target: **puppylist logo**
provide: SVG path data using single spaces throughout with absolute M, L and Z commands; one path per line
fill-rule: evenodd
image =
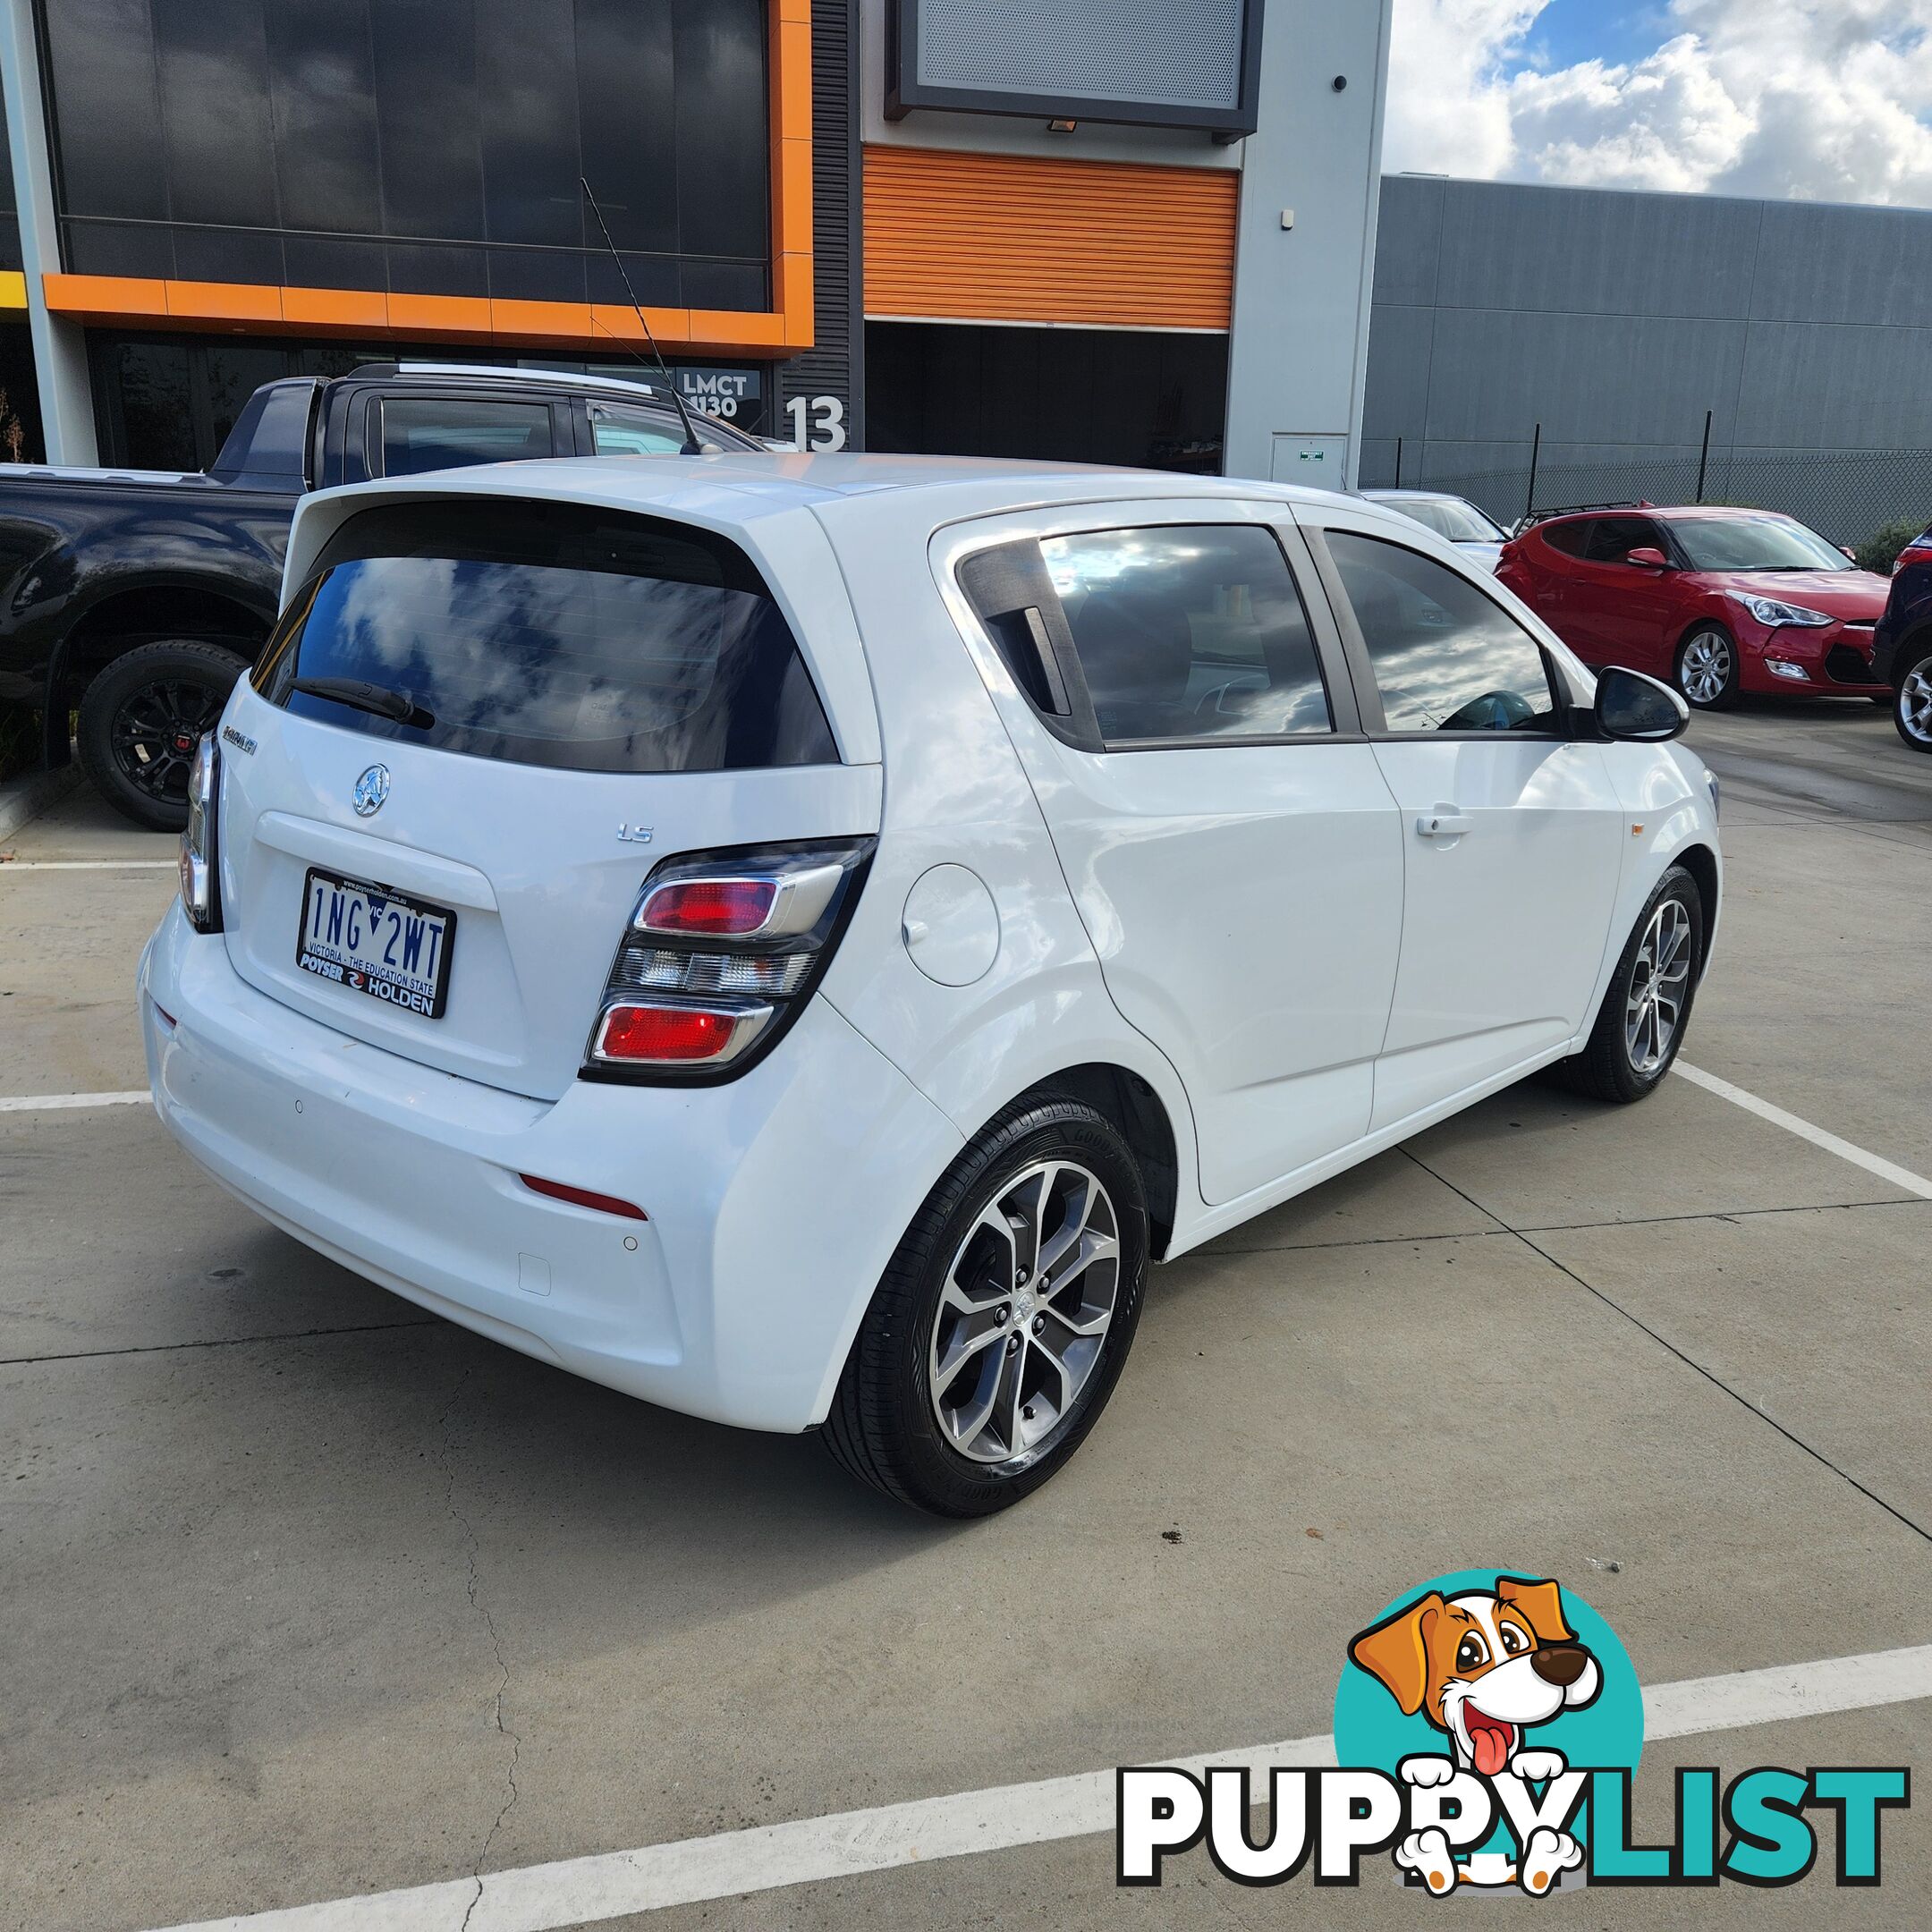
M 1675 1834 L 1669 1844 L 1632 1844 L 1631 1790 L 1643 1741 L 1643 1699 L 1633 1666 L 1613 1629 L 1590 1606 L 1555 1580 L 1490 1570 L 1453 1572 L 1404 1593 L 1350 1640 L 1335 1707 L 1335 1768 L 1273 1767 L 1265 1794 L 1251 1784 L 1249 1767 L 1128 1767 L 1117 1772 L 1116 1879 L 1122 1885 L 1158 1886 L 1165 1859 L 1202 1842 L 1221 1875 L 1249 1886 L 1283 1884 L 1306 1870 L 1316 1885 L 1358 1885 L 1367 1860 L 1407 1886 L 1432 1894 L 1542 1895 L 1585 1885 L 1708 1887 L 1728 1880 L 1759 1886 L 1786 1886 L 1809 1876 L 1819 1854 L 1815 1813 L 1835 1814 L 1837 1885 L 1874 1885 L 1880 1882 L 1882 1814 L 1910 1804 L 1907 1768 L 1753 1767 L 1724 1779 L 1714 1767 L 1676 1770 Z M 1267 1796 L 1268 1833 L 1257 1843 L 1250 1809 Z

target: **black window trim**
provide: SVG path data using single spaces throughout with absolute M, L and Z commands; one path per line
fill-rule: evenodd
M 1398 731 L 1389 728 L 1373 663 L 1327 540 L 1330 526 L 1312 522 L 1301 527 L 1341 636 L 1367 738 L 1377 742 L 1571 742 L 1588 735 L 1578 720 L 1589 708 L 1580 704 L 1552 652 L 1468 572 L 1453 571 L 1489 603 L 1536 648 L 1543 663 L 1556 722 L 1554 730 L 1531 732 L 1463 731 Z M 1332 525 L 1336 533 L 1388 544 L 1445 569 L 1453 569 L 1445 560 L 1382 530 Z
M 960 577 L 970 559 L 1013 545 L 1033 545 L 1071 537 L 1102 535 L 1123 530 L 1262 529 L 1274 537 L 1305 617 L 1330 712 L 1331 729 L 1325 733 L 1186 736 L 1110 741 L 1100 733 L 1089 689 L 1059 598 L 1039 611 L 1071 707 L 1068 716 L 1044 711 L 1008 666 L 1014 686 L 1034 717 L 1062 742 L 1090 755 L 1119 755 L 1160 751 L 1312 746 L 1366 742 L 1352 671 L 1323 584 L 1321 597 L 1310 595 L 1310 572 L 1297 564 L 1315 563 L 1304 531 L 1284 504 L 1278 517 L 1166 517 L 1140 521 L 1122 514 L 1071 528 L 1054 527 L 1007 533 L 958 551 L 951 562 L 953 582 L 995 656 L 1005 665 L 1005 654 Z M 1123 513 L 1135 505 L 1117 504 L 1095 507 Z M 1216 499 L 1202 499 L 1204 512 L 1215 506 Z

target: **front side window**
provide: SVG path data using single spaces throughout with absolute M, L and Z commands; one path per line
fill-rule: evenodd
M 748 556 L 729 540 L 684 524 L 571 505 L 475 497 L 375 508 L 346 521 L 286 611 L 254 676 L 258 691 L 295 715 L 377 737 L 508 762 L 610 773 L 716 771 L 838 762 L 827 720 L 789 625 Z
M 1651 520 L 1639 517 L 1606 517 L 1596 521 L 1587 555 L 1588 561 L 1597 564 L 1625 564 L 1632 549 L 1646 547 L 1665 549 L 1665 541 L 1657 525 Z
M 547 404 L 461 399 L 391 397 L 380 402 L 382 473 L 387 477 L 407 476 L 450 468 L 530 458 L 547 458 L 555 454 L 550 409 Z
M 1555 699 L 1543 653 L 1532 637 L 1472 582 L 1433 559 L 1389 542 L 1331 530 L 1326 538 L 1368 650 L 1390 733 L 1508 731 L 1553 732 L 1557 724 Z
M 1046 539 L 1040 547 L 1048 576 L 1060 600 L 1104 742 L 1110 745 L 1165 741 L 1249 739 L 1330 733 L 1333 719 L 1308 618 L 1278 540 L 1266 528 L 1246 525 L 1196 525 L 1099 530 Z
M 593 403 L 590 410 L 595 451 L 597 455 L 678 454 L 684 449 L 686 438 L 682 425 L 674 411 L 660 411 L 614 404 Z M 744 445 L 735 439 L 729 445 L 710 433 L 705 417 L 693 411 L 693 420 L 703 453 L 715 454 Z

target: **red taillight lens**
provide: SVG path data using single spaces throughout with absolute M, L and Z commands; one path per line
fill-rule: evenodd
M 519 1178 L 527 1187 L 542 1195 L 590 1209 L 622 1217 L 643 1221 L 648 1218 L 642 1208 L 621 1199 L 529 1174 L 520 1174 Z
M 601 1059 L 617 1063 L 687 1063 L 718 1059 L 727 1053 L 740 1027 L 754 1018 L 753 1013 L 674 1006 L 623 1004 L 611 1007 L 605 1014 L 594 1051 Z
M 673 881 L 649 892 L 634 921 L 640 929 L 658 933 L 715 936 L 755 934 L 768 919 L 780 888 L 776 879 L 722 877 Z

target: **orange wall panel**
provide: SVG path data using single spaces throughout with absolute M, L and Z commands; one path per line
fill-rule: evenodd
M 1217 330 L 1230 326 L 1239 175 L 1233 169 L 1157 166 L 869 145 L 864 153 L 864 284 L 868 315 Z

